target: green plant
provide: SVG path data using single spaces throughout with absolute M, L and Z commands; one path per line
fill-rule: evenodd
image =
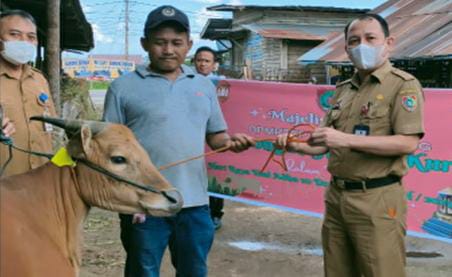
M 111 82 L 107 81 L 89 81 L 90 83 L 90 89 L 97 90 L 107 90 Z
M 216 193 L 218 193 L 231 196 L 235 196 L 240 194 L 246 189 L 244 188 L 233 188 L 229 185 L 231 185 L 231 178 L 227 177 L 226 177 L 224 181 L 224 184 L 219 183 L 216 177 L 214 176 L 209 176 L 208 181 L 208 191 Z

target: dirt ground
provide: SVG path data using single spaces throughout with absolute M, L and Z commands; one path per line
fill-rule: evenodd
M 255 276 L 264 277 L 276 277 L 307 276 L 312 277 L 323 276 L 323 265 L 320 240 L 320 232 L 321 220 L 280 211 L 272 208 L 251 206 L 233 202 L 225 201 L 225 214 L 222 228 L 216 232 L 215 242 L 209 256 L 209 276 L 218 277 Z M 98 276 L 117 277 L 122 276 L 125 255 L 119 240 L 119 220 L 117 214 L 93 208 L 85 224 L 85 235 L 83 265 L 81 272 L 81 277 L 91 277 Z M 408 253 L 420 252 L 422 257 L 408 258 L 407 263 L 408 276 L 419 277 L 441 277 L 452 276 L 452 245 L 429 240 L 409 237 L 407 241 L 407 249 Z M 167 252 L 162 265 L 162 277 L 175 276 Z M 425 256 L 439 256 L 426 259 Z

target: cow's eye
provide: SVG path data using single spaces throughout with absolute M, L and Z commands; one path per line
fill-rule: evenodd
M 111 160 L 114 164 L 122 164 L 126 163 L 126 158 L 122 156 L 113 156 L 112 155 Z

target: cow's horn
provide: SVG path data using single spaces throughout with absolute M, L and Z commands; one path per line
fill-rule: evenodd
M 92 121 L 70 120 L 66 120 L 58 118 L 42 116 L 34 116 L 29 119 L 32 120 L 36 120 L 46 122 L 64 129 L 70 138 L 75 135 L 80 131 L 82 125 L 86 124 L 90 127 L 91 131 L 94 135 L 101 131 L 106 127 L 106 123 L 102 122 Z

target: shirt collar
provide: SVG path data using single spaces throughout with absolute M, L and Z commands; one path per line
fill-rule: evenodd
M 139 65 L 136 67 L 136 71 L 142 78 L 146 78 L 147 76 L 160 77 L 164 77 L 163 75 L 155 72 L 151 70 L 150 69 L 148 65 Z M 178 78 L 178 79 L 181 78 L 186 77 L 193 78 L 195 75 L 194 71 L 188 66 L 184 64 L 182 64 L 180 68 L 181 68 L 181 72 Z
M 351 83 L 354 88 L 358 89 L 360 85 L 360 83 L 359 76 L 357 72 L 355 72 L 351 79 Z
M 9 77 L 9 78 L 16 79 L 13 74 L 11 69 L 7 66 L 5 66 L 4 62 L 1 58 L 0 60 L 0 76 L 5 75 Z M 28 77 L 33 77 L 34 74 L 31 66 L 27 64 L 24 64 L 23 66 L 23 70 L 22 74 L 21 79 L 24 79 Z
M 384 62 L 385 63 L 373 72 L 372 71 L 371 76 L 372 78 L 380 83 L 382 83 L 385 78 L 391 71 L 393 67 L 392 66 L 389 60 L 388 60 Z M 359 77 L 358 72 L 355 72 L 351 79 L 351 83 L 355 88 L 359 88 L 361 83 Z
M 391 72 L 392 68 L 392 66 L 388 59 L 383 65 L 373 72 L 372 71 L 371 76 L 375 77 L 380 83 L 382 83 L 386 76 Z

